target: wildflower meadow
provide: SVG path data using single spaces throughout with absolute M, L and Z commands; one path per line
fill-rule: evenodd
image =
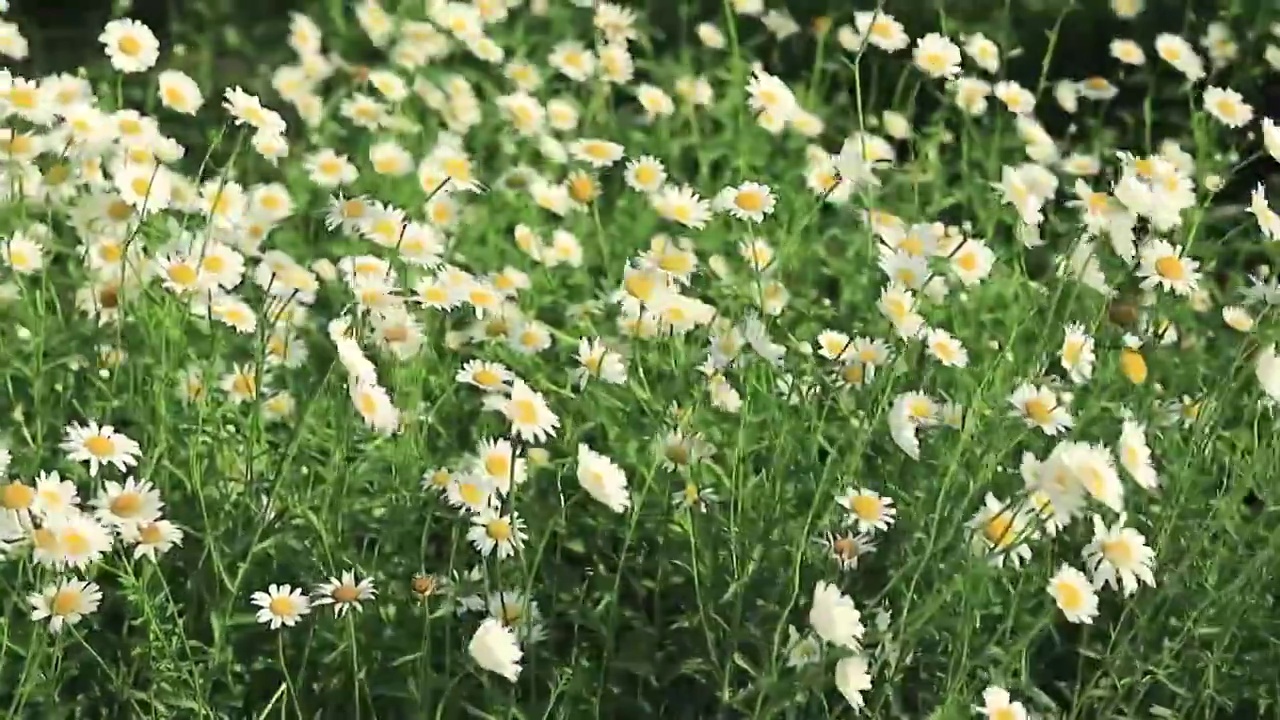
M 44 71 L 31 30 L 5 9 L 0 33 L 0 649 L 0 717 L 47 719 L 769 719 L 1212 720 L 1280 718 L 1280 497 L 1278 213 L 1280 9 L 1266 4 L 1111 0 L 831 3 L 830 15 L 808 17 L 778 0 L 625 3 L 584 0 L 358 0 L 297 4 L 238 65 L 117 8 L 75 67 Z M 1096 57 L 1067 39 L 1108 27 Z

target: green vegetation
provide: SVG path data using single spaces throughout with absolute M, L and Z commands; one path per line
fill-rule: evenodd
M 11 718 L 971 718 L 1265 718 L 1280 702 L 1275 408 L 1280 392 L 1274 249 L 1280 226 L 1264 184 L 1280 154 L 1280 130 L 1266 114 L 1280 59 L 1280 20 L 1237 4 L 1215 15 L 1139 2 L 881 5 L 810 18 L 747 0 L 717 6 L 489 0 L 388 4 L 362 0 L 259 23 L 215 3 L 151 28 L 134 18 L 106 19 L 84 60 L 16 23 L 0 24 L 0 52 L 18 64 L 0 75 L 0 348 L 0 713 Z

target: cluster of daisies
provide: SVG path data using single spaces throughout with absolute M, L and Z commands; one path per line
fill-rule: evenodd
M 117 548 L 128 558 L 154 560 L 182 542 L 184 532 L 162 516 L 164 505 L 159 492 L 150 482 L 126 475 L 137 464 L 141 451 L 139 444 L 110 425 L 72 423 L 66 429 L 61 448 L 68 461 L 85 465 L 87 480 L 80 485 L 54 471 L 41 471 L 30 481 L 8 476 L 13 456 L 6 450 L 0 450 L 0 556 L 10 562 L 27 559 L 40 569 L 48 584 L 28 597 L 33 620 L 47 620 L 50 631 L 57 633 L 96 611 L 103 597 L 99 584 L 76 575 L 92 576 L 96 564 Z M 87 483 L 91 488 L 87 503 L 82 503 L 80 488 Z M 111 472 L 124 475 L 120 480 L 105 479 Z
M 788 373 L 789 353 L 812 357 L 832 385 L 853 394 L 872 384 L 913 345 L 941 372 L 964 372 L 971 360 L 965 338 L 930 318 L 1001 271 L 994 248 L 969 225 L 901 217 L 869 203 L 859 213 L 883 278 L 872 319 L 858 330 L 829 328 L 796 347 L 774 338 L 792 297 L 770 236 L 780 194 L 755 178 L 700 189 L 673 176 L 664 160 L 605 137 L 592 113 L 564 86 L 636 104 L 642 122 L 654 127 L 683 110 L 696 122 L 716 111 L 717 89 L 705 75 L 677 74 L 668 87 L 637 80 L 634 51 L 642 35 L 634 12 L 614 3 L 573 0 L 592 15 L 593 41 L 560 40 L 540 63 L 509 56 L 495 38 L 522 3 L 517 0 L 431 0 L 420 18 L 396 17 L 375 0 L 357 1 L 355 19 L 387 66 L 367 68 L 326 49 L 321 27 L 303 13 L 289 17 L 290 60 L 271 73 L 271 91 L 307 129 L 345 124 L 362 138 L 347 148 L 294 146 L 284 115 L 237 86 L 223 89 L 220 108 L 257 163 L 276 170 L 298 167 L 326 200 L 324 227 L 335 238 L 364 244 L 356 254 L 302 261 L 271 244 L 300 212 L 285 182 L 241 182 L 237 167 L 194 178 L 177 169 L 188 149 L 164 133 L 159 117 L 99 104 L 86 78 L 65 74 L 31 80 L 0 70 L 2 199 L 44 208 L 74 235 L 83 269 L 74 305 L 89 323 L 113 327 L 162 292 L 195 322 L 231 334 L 240 359 L 211 377 L 194 365 L 177 380 L 183 402 L 207 402 L 214 388 L 229 405 L 248 405 L 270 422 L 291 419 L 297 402 L 276 378 L 307 364 L 311 310 L 322 291 L 338 294 L 349 312 L 322 321 L 344 374 L 351 407 L 371 432 L 395 437 L 411 416 L 397 405 L 385 366 L 422 357 L 439 323 L 447 350 L 505 348 L 528 358 L 552 349 L 557 332 L 519 302 L 534 282 L 521 267 L 477 268 L 455 250 L 467 213 L 490 191 L 544 213 L 515 227 L 510 240 L 540 274 L 603 266 L 621 281 L 575 312 L 609 313 L 618 337 L 573 337 L 575 362 L 564 380 L 579 392 L 631 383 L 629 350 L 643 340 L 705 341 L 706 356 L 696 369 L 712 409 L 733 415 L 745 406 L 734 379 L 749 362 L 775 369 L 777 394 L 799 403 L 817 387 Z M 852 24 L 816 26 L 848 54 L 910 54 L 908 71 L 937 86 L 972 123 L 996 111 L 1010 113 L 1027 160 L 1003 167 L 990 192 L 1016 218 L 1017 238 L 1027 249 L 1050 243 L 1050 218 L 1073 225 L 1080 239 L 1060 256 L 1059 274 L 1109 298 L 1135 283 L 1156 308 L 1162 294 L 1208 309 L 1199 264 L 1176 239 L 1205 194 L 1223 186 L 1173 140 L 1144 156 L 1074 152 L 1036 119 L 1037 93 L 1000 75 L 1003 50 L 980 32 L 953 39 L 936 31 L 913 39 L 900 21 L 879 10 L 853 13 Z M 1177 331 L 1151 312 L 1115 344 L 1081 322 L 1065 325 L 1060 349 L 1045 366 L 1062 377 L 1009 387 L 1006 423 L 1055 442 L 1044 458 L 1023 454 L 1020 491 L 1004 499 L 989 492 L 967 526 L 973 550 L 997 566 L 1019 567 L 1072 522 L 1090 521 L 1093 540 L 1049 578 L 1047 590 L 1067 621 L 1089 624 L 1098 616 L 1098 591 L 1155 586 L 1155 553 L 1125 513 L 1126 480 L 1151 493 L 1160 487 L 1142 411 L 1126 413 L 1112 442 L 1077 440 L 1074 401 L 1095 386 L 1102 348 L 1116 345 L 1120 373 L 1131 386 L 1149 382 L 1143 344 L 1177 342 Z M 425 472 L 422 485 L 460 515 L 481 564 L 458 583 L 476 584 L 522 554 L 530 533 L 516 499 L 562 424 L 542 393 L 507 364 L 473 358 L 455 376 L 506 422 L 504 435 L 483 438 L 457 463 Z M 0 493 L 0 548 L 58 574 L 87 573 L 114 548 L 152 559 L 183 541 L 153 485 L 136 479 L 104 480 L 82 510 L 77 483 L 52 472 L 6 483 Z M 789 133 L 806 140 L 802 178 L 808 202 L 842 205 L 873 196 L 898 163 L 897 147 L 916 133 L 908 116 L 888 109 L 831 148 L 820 143 L 828 128 L 785 82 L 756 62 L 741 80 L 746 114 L 770 137 Z M 831 648 L 836 687 L 854 708 L 862 707 L 875 662 L 856 602 L 830 582 L 814 587 L 807 634 L 792 631 L 788 665 L 815 663 Z M 486 593 L 453 592 L 459 614 L 483 614 L 467 648 L 479 667 L 515 682 L 526 646 L 546 636 L 537 602 L 510 588 Z M 293 627 L 319 605 L 342 615 L 377 597 L 373 579 L 352 569 L 311 589 L 276 583 L 250 597 L 259 621 L 275 629 Z M 840 571 L 852 571 L 898 517 L 893 498 L 861 486 L 837 497 L 838 528 L 820 539 Z M 597 209 L 607 172 L 621 174 L 626 190 L 618 212 L 649 213 L 679 234 L 655 233 L 638 254 L 607 241 L 586 249 L 569 224 Z M 894 396 L 887 414 L 889 436 L 910 460 L 928 453 L 927 430 L 969 422 L 964 405 L 921 389 Z M 1197 46 L 1178 35 L 1160 34 L 1150 50 L 1194 87 L 1239 58 L 1239 48 L 1225 24 L 1212 23 Z M 716 450 L 700 433 L 678 423 L 655 440 L 657 460 L 680 477 L 674 507 L 704 511 L 718 499 L 690 470 Z M 86 464 L 88 479 L 136 467 L 140 446 L 112 426 L 69 426 L 63 448 L 71 461 Z M 613 514 L 631 510 L 628 471 L 600 448 L 577 442 L 574 473 L 583 492 Z M 162 59 L 161 43 L 144 23 L 123 18 L 106 24 L 100 38 L 111 66 L 125 77 L 150 73 Z M 54 225 L 34 222 L 13 231 L 0 246 L 0 259 L 11 274 L 0 295 L 19 298 L 28 277 L 47 271 Z M 95 611 L 103 595 L 94 581 L 67 575 L 30 597 L 33 617 L 58 630 Z M 208 91 L 179 69 L 164 69 L 153 78 L 161 114 L 198 115 Z M 503 152 L 538 158 L 542 169 L 516 162 L 490 179 L 467 147 L 472 132 L 489 122 L 509 136 Z M 1253 125 L 1256 112 L 1235 89 L 1206 84 L 1197 96 L 1223 133 Z M 1055 82 L 1051 96 L 1067 114 L 1122 90 L 1101 76 Z M 781 43 L 802 30 L 790 15 L 756 0 L 731 0 L 739 22 L 755 17 Z M 1221 311 L 1225 324 L 1242 334 L 1255 330 L 1254 305 L 1274 303 L 1280 292 L 1266 285 Z M 745 291 L 750 309 L 734 318 L 696 288 L 699 274 Z M 421 74 L 453 57 L 490 66 L 502 79 L 493 93 L 459 73 Z M 1258 356 L 1255 375 L 1266 394 L 1280 402 L 1280 358 L 1272 346 Z M 1025 718 L 1027 709 L 993 686 L 978 709 L 991 718 Z M 1280 221 L 1259 186 L 1249 207 L 1262 237 L 1280 239 Z M 733 233 L 737 259 L 699 252 L 697 234 L 710 228 Z M 403 180 L 413 199 L 391 204 L 362 191 L 372 180 Z M 1146 64 L 1146 47 L 1118 38 L 1110 46 L 1119 71 Z M 16 25 L 0 22 L 0 54 L 21 60 L 29 50 Z M 413 148 L 422 128 L 408 108 L 420 104 L 445 126 L 424 148 Z M 709 21 L 694 28 L 708 53 L 722 53 L 731 41 Z M 1280 127 L 1265 117 L 1259 124 L 1267 153 L 1280 160 Z M 1142 0 L 1112 0 L 1121 18 L 1141 13 Z M 434 595 L 444 579 L 415 578 L 415 592 Z M 124 362 L 124 348 L 102 346 L 103 365 Z M 548 13 L 547 0 L 528 0 L 527 13 Z M 1280 68 L 1280 49 L 1268 45 L 1265 60 Z M 1199 406 L 1189 399 L 1173 410 L 1184 418 Z

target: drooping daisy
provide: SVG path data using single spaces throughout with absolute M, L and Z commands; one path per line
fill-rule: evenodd
M 257 622 L 268 625 L 273 631 L 283 627 L 293 627 L 311 610 L 311 601 L 302 590 L 287 584 L 278 585 L 273 583 L 264 591 L 254 592 L 251 597 L 251 603 L 259 608 L 256 615 Z
M 863 693 L 872 690 L 872 681 L 867 660 L 861 655 L 855 655 L 842 658 L 835 664 L 835 684 L 837 689 L 850 705 L 855 712 L 860 711 L 865 704 Z
M 61 517 L 76 510 L 79 499 L 77 488 L 73 482 L 62 479 L 57 471 L 47 472 L 41 471 L 35 481 L 35 497 L 31 507 L 35 514 L 45 519 Z M 8 503 L 0 501 L 0 506 L 8 510 Z
M 137 459 L 142 451 L 138 443 L 116 430 L 110 425 L 99 426 L 97 422 L 91 420 L 86 426 L 73 422 L 64 429 L 64 439 L 60 446 L 71 462 L 82 462 L 88 464 L 88 472 L 91 477 L 96 477 L 100 468 L 109 465 L 121 472 L 126 472 L 129 467 L 137 464 Z
M 401 416 L 399 411 L 392 402 L 390 396 L 382 386 L 365 378 L 358 378 L 349 384 L 349 392 L 352 403 L 368 427 L 377 432 L 388 435 L 394 433 L 399 429 Z
M 1096 358 L 1094 351 L 1094 340 L 1085 330 L 1084 326 L 1078 323 L 1072 323 L 1065 327 L 1065 336 L 1059 354 L 1059 361 L 1061 366 L 1068 374 L 1072 382 L 1079 384 L 1087 382 L 1092 375 Z
M 1158 489 L 1160 481 L 1152 461 L 1152 453 L 1146 439 L 1145 426 L 1132 420 L 1125 420 L 1122 425 L 1121 433 L 1117 441 L 1116 450 L 1120 465 L 1139 486 L 1147 490 Z
M 760 68 L 756 68 L 746 88 L 749 107 L 759 115 L 766 115 L 784 123 L 793 115 L 798 106 L 794 94 L 785 82 Z
M 578 159 L 596 168 L 606 168 L 621 159 L 624 153 L 624 146 L 604 139 L 582 139 L 569 144 L 569 152 Z
M 692 188 L 686 185 L 675 185 L 667 184 L 651 195 L 650 200 L 653 207 L 659 215 L 665 219 L 693 229 L 702 229 L 711 218 L 711 205 Z
M 823 647 L 820 639 L 813 633 L 807 632 L 802 635 L 794 626 L 788 626 L 788 639 L 784 653 L 786 657 L 786 666 L 790 668 L 799 668 L 814 664 L 821 660 Z
M 579 444 L 577 458 L 577 477 L 581 486 L 595 499 L 617 513 L 624 512 L 632 505 L 625 472 L 609 458 L 593 450 L 585 444 Z
M 523 655 L 513 631 L 496 618 L 486 618 L 468 644 L 468 652 L 481 668 L 502 676 L 514 683 L 521 672 L 520 661 Z
M 861 615 L 851 598 L 841 592 L 839 588 L 824 581 L 818 581 L 814 587 L 809 619 L 810 624 L 818 636 L 826 642 L 855 652 L 860 649 L 865 628 L 861 622 Z
M 1077 482 L 1095 499 L 1118 513 L 1123 511 L 1124 487 L 1117 472 L 1111 452 L 1106 446 L 1088 443 L 1064 442 L 1055 449 L 1055 453 L 1074 476 Z
M 945 330 L 938 328 L 930 328 L 925 335 L 925 342 L 928 353 L 946 367 L 964 368 L 968 365 L 969 357 L 968 353 L 961 341 Z

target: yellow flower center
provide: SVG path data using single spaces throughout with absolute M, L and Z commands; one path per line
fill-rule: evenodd
M 197 270 L 185 263 L 174 263 L 167 268 L 166 273 L 170 280 L 176 285 L 180 287 L 189 287 L 195 283 L 198 276 Z
M 0 506 L 8 510 L 20 510 L 29 508 L 35 500 L 36 494 L 33 488 L 19 482 L 12 482 L 5 485 L 0 492 Z
M 1062 353 L 1063 358 L 1068 365 L 1073 366 L 1077 365 L 1080 361 L 1083 350 L 1084 343 L 1080 340 L 1072 339 L 1065 343 Z
M 139 542 L 144 545 L 154 545 L 158 544 L 162 541 L 164 536 L 159 524 L 152 522 L 141 526 L 139 533 Z
M 525 398 L 511 400 L 510 411 L 512 418 L 517 425 L 533 425 L 537 424 L 538 414 L 536 405 L 532 400 Z
M 8 95 L 10 102 L 16 107 L 27 110 L 33 109 L 38 105 L 37 94 L 33 89 L 27 88 L 12 88 Z
M 138 492 L 128 492 L 120 494 L 109 502 L 109 508 L 112 514 L 118 517 L 128 519 L 134 517 L 142 510 L 143 502 L 143 498 Z
M 110 456 L 115 450 L 115 444 L 112 439 L 101 434 L 96 434 L 84 440 L 83 445 L 84 449 L 92 455 L 98 458 L 104 458 Z
M 1009 705 L 995 709 L 989 716 L 989 720 L 1016 720 L 1016 715 L 1013 709 Z
M 44 179 L 46 184 L 51 185 L 60 185 L 70 179 L 71 173 L 70 166 L 60 163 L 52 166 L 44 173 Z
M 106 209 L 106 213 L 110 219 L 116 222 L 124 222 L 130 219 L 133 214 L 133 209 L 129 204 L 120 199 L 116 199 L 111 202 Z
M 224 258 L 218 255 L 209 255 L 204 258 L 201 263 L 202 268 L 212 274 L 217 274 L 223 272 L 226 268 L 227 263 Z
M 925 69 L 931 72 L 939 72 L 946 68 L 947 62 L 944 56 L 940 53 L 936 51 L 927 51 L 920 56 L 920 65 Z
M 1058 601 L 1063 609 L 1070 612 L 1073 612 L 1083 608 L 1085 601 L 1084 595 L 1078 587 L 1073 583 L 1062 581 L 1058 581 L 1055 585 L 1057 592 Z
M 523 609 L 518 603 L 510 602 L 503 602 L 501 612 L 503 624 L 507 626 L 515 626 L 519 625 L 523 618 Z
M 1104 556 L 1115 565 L 1123 567 L 1133 565 L 1135 558 L 1133 550 L 1129 543 L 1121 539 L 1104 541 L 1101 548 Z
M 50 610 L 53 615 L 63 617 L 69 616 L 77 611 L 80 606 L 81 594 L 77 589 L 65 588 L 57 591 L 52 599 L 50 603 Z
M 590 176 L 583 174 L 578 174 L 571 179 L 568 188 L 571 196 L 579 203 L 590 203 L 598 194 L 598 188 L 593 180 Z
M 748 190 L 736 193 L 734 200 L 735 205 L 744 212 L 753 213 L 763 211 L 766 203 L 764 193 L 754 190 Z
M 852 510 L 861 520 L 872 521 L 882 518 L 883 506 L 880 499 L 866 495 L 859 495 L 851 501 Z
M 71 528 L 64 531 L 59 540 L 59 544 L 66 554 L 71 557 L 87 556 L 91 548 L 89 540 L 82 532 L 77 529 Z
M 865 371 L 864 366 L 860 363 L 855 362 L 844 366 L 841 371 L 841 377 L 847 383 L 854 385 L 861 385 L 865 377 Z
M 246 373 L 239 373 L 234 378 L 231 385 L 233 393 L 242 396 L 254 396 L 256 387 L 255 379 L 250 375 Z
M 983 528 L 984 536 L 990 543 L 998 548 L 1006 548 L 1014 542 L 1013 519 L 1008 512 L 1002 512 L 995 515 L 987 521 Z
M 1164 256 L 1155 261 L 1155 266 L 1156 272 L 1163 278 L 1173 281 L 1180 281 L 1186 279 L 1187 275 L 1185 268 L 1180 259 L 1174 256 Z
M 473 483 L 463 482 L 458 485 L 458 493 L 463 502 L 469 506 L 478 507 L 485 501 L 486 494 L 478 485 Z
M 1052 419 L 1052 413 L 1053 407 L 1051 403 L 1040 397 L 1034 397 L 1026 402 L 1025 407 L 1025 414 L 1036 423 L 1042 425 L 1046 425 L 1050 423 Z
M 367 417 L 375 415 L 378 408 L 378 404 L 372 393 L 367 391 L 362 391 L 357 398 L 357 405 L 360 412 Z
M 285 617 L 292 616 L 296 611 L 294 600 L 288 596 L 276 596 L 271 599 L 268 608 L 269 612 L 276 617 Z
M 510 541 L 514 534 L 510 521 L 504 518 L 500 518 L 489 521 L 486 525 L 486 532 L 489 538 L 499 543 L 505 543 Z
M 354 584 L 346 583 L 339 586 L 332 591 L 331 596 L 338 604 L 354 603 L 360 598 L 360 590 Z
M 492 451 L 484 460 L 484 466 L 486 471 L 490 476 L 498 478 L 505 478 L 510 475 L 511 467 L 509 460 L 506 456 Z
M 151 181 L 149 177 L 140 175 L 133 178 L 130 182 L 130 189 L 136 194 L 141 197 L 146 197 L 150 191 Z
M 135 57 L 141 53 L 143 49 L 143 45 L 137 37 L 130 35 L 125 35 L 119 39 L 118 45 L 118 49 L 124 54 L 131 57 Z
M 652 299 L 657 289 L 657 278 L 653 274 L 641 271 L 628 274 L 623 283 L 626 292 L 642 302 L 646 302 Z

